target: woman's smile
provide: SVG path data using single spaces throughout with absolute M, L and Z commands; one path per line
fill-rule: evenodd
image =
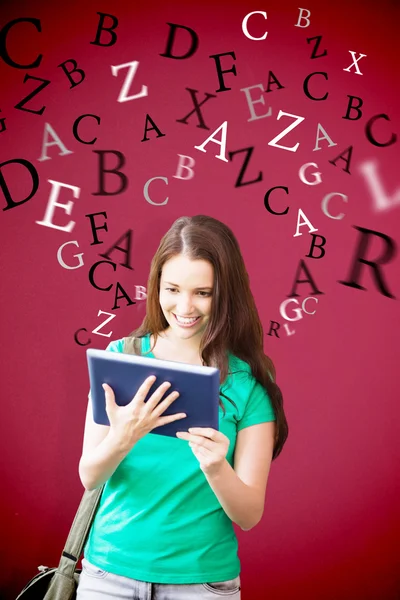
M 174 313 L 171 314 L 174 316 L 175 320 L 180 327 L 189 328 L 194 326 L 200 321 L 200 317 L 196 317 L 194 320 L 192 319 L 185 318 L 179 317 Z

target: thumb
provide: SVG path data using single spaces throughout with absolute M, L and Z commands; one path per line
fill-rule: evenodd
M 114 393 L 112 389 L 109 385 L 104 383 L 102 386 L 105 392 L 105 397 L 106 411 L 108 415 L 113 412 L 113 410 L 116 406 Z

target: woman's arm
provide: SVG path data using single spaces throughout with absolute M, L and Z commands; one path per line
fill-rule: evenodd
M 272 421 L 247 427 L 238 432 L 234 458 L 234 469 L 226 459 L 218 472 L 211 475 L 205 475 L 210 486 L 213 490 L 228 517 L 245 531 L 249 530 L 259 523 L 263 515 L 265 500 L 266 487 L 272 459 L 273 448 L 275 437 L 276 422 Z
M 121 441 L 115 439 L 109 426 L 99 425 L 93 421 L 91 399 L 89 399 L 86 416 L 84 439 L 82 455 L 79 464 L 79 475 L 82 483 L 86 490 L 91 490 L 97 488 L 107 481 L 115 471 L 121 462 L 132 448 L 122 444 Z

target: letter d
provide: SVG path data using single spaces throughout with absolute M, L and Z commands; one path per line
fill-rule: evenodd
M 167 46 L 164 54 L 160 54 L 160 56 L 177 59 L 185 59 L 191 57 L 196 51 L 198 47 L 199 41 L 197 34 L 194 30 L 188 27 L 176 24 L 171 23 L 167 23 L 170 27 L 169 36 L 167 42 Z M 178 56 L 172 54 L 172 49 L 174 42 L 175 37 L 175 33 L 177 28 L 184 29 L 190 33 L 192 43 L 190 49 L 184 55 Z

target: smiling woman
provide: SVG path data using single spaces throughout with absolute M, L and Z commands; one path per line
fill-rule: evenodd
M 159 303 L 164 315 L 169 324 L 168 328 L 164 331 L 164 335 L 171 339 L 172 344 L 191 354 L 199 349 L 201 337 L 207 326 L 211 311 L 214 276 L 212 265 L 206 260 L 192 260 L 186 255 L 177 255 L 167 261 L 163 269 L 160 285 Z M 182 339 L 181 329 L 191 329 L 190 333 Z M 180 283 L 170 283 L 174 281 Z
M 85 486 L 92 489 L 106 483 L 84 552 L 85 559 L 76 600 L 92 600 L 102 593 L 119 599 L 133 593 L 141 600 L 158 591 L 165 600 L 213 600 L 216 595 L 228 595 L 234 600 L 240 600 L 240 565 L 234 523 L 246 531 L 255 526 L 263 515 L 267 482 L 272 460 L 279 455 L 287 439 L 288 428 L 274 366 L 263 350 L 263 331 L 238 243 L 232 231 L 223 223 L 209 216 L 180 217 L 164 236 L 152 260 L 147 288 L 146 315 L 141 325 L 127 337 L 110 343 L 108 351 L 132 353 L 162 360 L 172 360 L 219 368 L 220 375 L 219 428 L 197 427 L 185 431 L 184 421 L 176 437 L 150 434 L 162 423 L 183 418 L 178 414 L 160 416 L 174 400 L 173 394 L 161 401 L 167 388 L 162 386 L 144 403 L 149 388 L 143 387 L 127 407 L 117 407 L 111 387 L 105 392 L 110 429 L 93 423 L 89 400 L 80 475 Z

